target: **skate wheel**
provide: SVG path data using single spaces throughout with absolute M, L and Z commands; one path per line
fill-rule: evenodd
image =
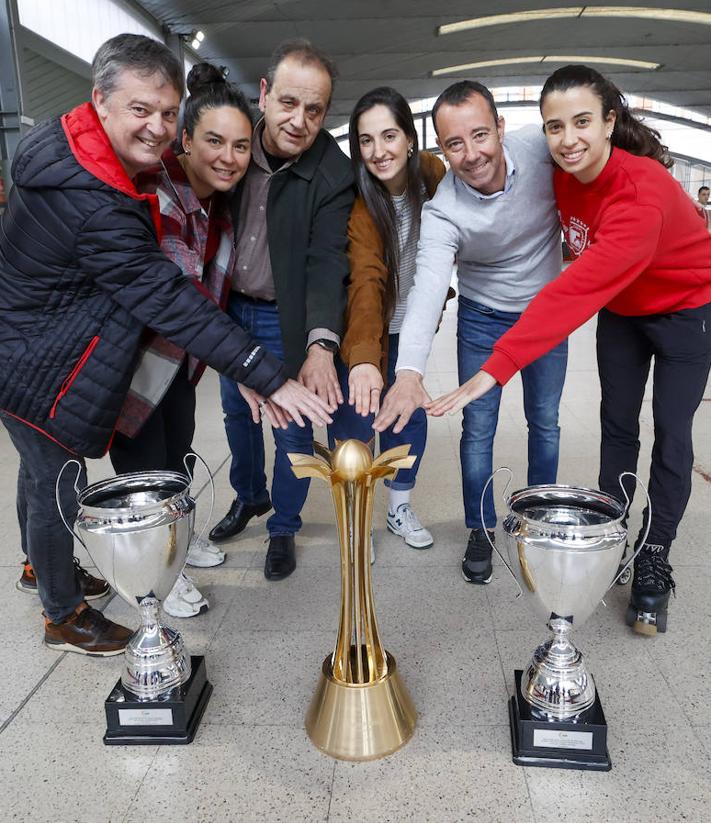
M 632 576 L 632 572 L 631 568 L 628 568 L 620 575 L 616 581 L 616 584 L 621 586 L 628 584 Z
M 636 620 L 633 626 L 633 630 L 637 633 L 647 636 L 655 636 L 658 631 L 658 625 L 655 623 L 648 623 L 640 620 Z
M 625 620 L 626 625 L 630 626 L 634 626 L 637 620 L 637 610 L 633 605 L 628 605 L 626 613 Z

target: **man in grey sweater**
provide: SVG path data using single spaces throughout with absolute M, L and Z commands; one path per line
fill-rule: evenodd
M 476 373 L 491 354 L 495 342 L 515 323 L 532 298 L 561 271 L 561 237 L 552 184 L 553 167 L 543 133 L 531 125 L 504 139 L 504 121 L 498 114 L 491 91 L 477 82 L 462 81 L 447 88 L 436 101 L 432 114 L 439 144 L 451 168 L 432 199 L 423 207 L 415 284 L 409 295 L 406 315 L 401 331 L 396 381 L 385 400 L 373 427 L 379 432 L 395 422 L 394 432 L 401 430 L 415 409 L 430 401 L 423 385 L 423 375 L 453 269 L 457 265 L 459 290 L 458 333 L 458 373 L 460 385 Z M 493 540 L 496 517 L 491 489 L 486 493 L 482 523 L 479 504 L 483 488 L 492 470 L 492 454 L 501 395 L 501 386 L 465 407 L 460 448 L 466 525 L 471 531 L 462 567 L 464 578 L 471 583 L 489 583 L 492 574 L 491 551 L 485 530 Z M 529 429 L 528 456 L 528 484 L 556 482 L 559 444 L 558 410 L 567 364 L 567 341 L 522 371 L 524 409 Z

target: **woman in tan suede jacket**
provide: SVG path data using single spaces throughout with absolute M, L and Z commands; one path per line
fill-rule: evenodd
M 442 162 L 432 154 L 418 151 L 418 140 L 411 111 L 405 99 L 392 88 L 382 87 L 367 93 L 356 104 L 350 120 L 350 147 L 359 193 L 352 211 L 348 229 L 351 272 L 346 317 L 346 331 L 341 348 L 342 365 L 340 375 L 346 402 L 339 409 L 331 432 L 338 440 L 353 437 L 366 441 L 373 437 L 372 420 L 379 407 L 381 394 L 394 383 L 399 334 L 409 291 L 414 282 L 421 205 L 433 195 L 446 170 Z M 389 430 L 380 434 L 380 450 L 384 451 L 407 442 L 417 459 L 412 469 L 399 471 L 391 483 L 387 522 L 389 530 L 399 535 L 413 548 L 430 548 L 433 536 L 420 523 L 410 505 L 410 495 L 426 443 L 427 423 L 424 410 L 419 409 L 399 435 Z

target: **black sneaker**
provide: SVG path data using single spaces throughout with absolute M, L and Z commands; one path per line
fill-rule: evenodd
M 480 528 L 471 531 L 465 555 L 462 562 L 462 572 L 464 579 L 468 582 L 478 584 L 487 584 L 491 581 L 493 572 L 492 561 L 492 548 L 487 538 L 486 532 L 487 530 L 492 542 L 495 542 L 495 535 L 493 531 Z

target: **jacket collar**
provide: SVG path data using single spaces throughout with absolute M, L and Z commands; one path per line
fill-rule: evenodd
M 61 124 L 71 151 L 77 162 L 89 173 L 110 187 L 134 199 L 147 201 L 155 228 L 160 233 L 160 213 L 157 196 L 146 193 L 139 193 L 118 159 L 115 152 L 92 104 L 87 102 L 80 105 L 61 117 Z
M 283 168 L 287 167 L 295 174 L 306 180 L 312 180 L 325 149 L 327 142 L 327 133 L 321 128 L 313 145 L 293 161 L 288 161 Z M 253 141 L 253 156 L 261 151 L 261 155 L 263 159 L 263 151 L 260 139 L 264 129 L 264 118 L 261 118 L 255 126 Z M 268 171 L 266 159 L 262 160 Z
M 164 153 L 161 159 L 164 172 L 179 202 L 180 207 L 185 214 L 189 214 L 203 211 L 203 206 L 195 193 L 179 160 L 173 150 L 169 148 Z

